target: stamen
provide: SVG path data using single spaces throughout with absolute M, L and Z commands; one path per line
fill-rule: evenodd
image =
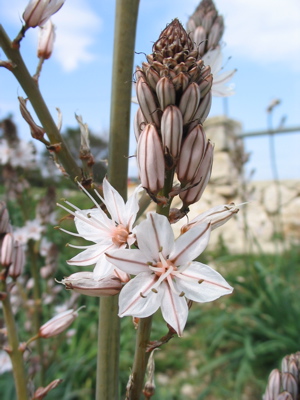
M 154 288 L 151 289 L 151 291 L 155 292 L 153 293 L 158 293 L 158 291 Z
M 80 234 L 69 231 L 60 227 L 57 227 L 57 229 L 59 229 L 61 231 L 73 236 L 80 237 L 82 237 L 82 235 L 80 235 Z
M 74 245 L 68 243 L 68 245 L 67 243 L 68 247 L 70 247 L 80 249 L 86 249 L 90 247 L 91 245 L 82 246 Z
M 92 201 L 94 203 L 98 209 L 101 209 L 100 205 L 99 205 L 91 195 L 83 186 L 78 180 L 77 183 L 78 185 L 85 193 Z
M 171 276 L 168 276 L 167 279 L 169 285 L 173 293 L 174 293 L 180 296 L 180 292 L 179 291 L 175 289 L 173 280 Z
M 148 296 L 144 296 L 142 292 L 140 292 L 140 296 L 143 298 L 146 298 Z
M 174 269 L 171 265 L 164 274 L 162 274 L 156 282 L 155 284 L 152 288 L 152 290 L 157 288 L 163 280 L 167 279 L 169 276 L 170 275 L 171 275 L 174 270 Z

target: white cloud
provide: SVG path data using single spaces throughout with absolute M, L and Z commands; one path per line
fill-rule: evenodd
M 225 30 L 224 39 L 227 45 L 226 52 L 256 63 L 260 65 L 267 65 L 276 62 L 285 63 L 286 68 L 299 71 L 300 67 L 300 0 L 214 0 L 216 7 L 220 14 L 224 16 L 226 28 Z M 163 29 L 165 22 L 170 22 L 174 17 L 178 17 L 184 25 L 188 19 L 200 2 L 200 0 L 191 0 L 183 2 L 182 0 L 165 0 L 163 3 L 158 0 L 154 0 L 146 6 L 154 12 L 155 8 L 160 8 L 161 15 L 158 16 L 159 26 Z M 165 20 L 167 15 L 169 19 Z
M 224 37 L 229 49 L 232 49 L 237 54 L 260 64 L 267 64 L 277 62 L 286 64 L 286 68 L 300 70 L 300 5 L 299 0 L 227 0 L 226 2 L 216 1 L 220 13 L 225 17 L 226 28 Z
M 82 63 L 91 62 L 95 57 L 91 47 L 94 43 L 102 25 L 102 20 L 91 7 L 92 2 L 85 0 L 68 0 L 63 6 L 52 18 L 53 22 L 56 26 L 56 38 L 53 56 L 61 65 L 65 71 L 70 71 L 74 70 Z M 11 0 L 9 5 L 0 4 L 0 12 L 6 21 L 17 27 L 21 28 L 21 16 L 29 0 Z M 33 45 L 36 47 L 36 37 Z M 32 38 L 34 35 L 27 35 Z
M 64 70 L 69 71 L 76 69 L 80 63 L 94 61 L 95 56 L 90 48 L 96 40 L 96 37 L 100 30 L 102 23 L 100 17 L 96 15 L 91 8 L 89 8 L 86 0 L 74 0 L 70 1 L 67 1 L 63 7 L 52 19 L 57 27 L 57 34 L 54 57 L 62 64 Z

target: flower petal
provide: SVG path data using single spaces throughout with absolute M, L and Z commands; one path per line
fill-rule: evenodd
M 183 291 L 188 299 L 198 302 L 207 302 L 212 301 L 220 297 L 220 296 L 232 293 L 233 289 L 219 273 L 206 265 L 198 262 L 193 262 L 190 267 L 176 277 L 176 282 L 179 290 Z
M 99 257 L 99 258 L 94 268 L 93 273 L 93 278 L 96 280 L 100 280 L 108 276 L 109 275 L 113 274 L 116 267 L 108 261 L 104 253 Z
M 147 263 L 147 260 L 144 255 L 140 250 L 136 249 L 122 249 L 118 250 L 111 251 L 106 254 L 107 260 L 123 271 L 129 274 L 136 275 L 142 272 L 146 272 L 150 273 L 149 266 Z
M 103 211 L 97 208 L 98 209 L 92 209 L 75 211 L 75 217 L 74 221 L 78 232 L 84 239 L 97 243 L 101 241 L 106 238 L 110 238 L 111 237 L 110 233 L 111 229 L 115 227 L 115 225 L 106 215 Z
M 203 223 L 193 227 L 188 231 L 181 235 L 175 242 L 174 250 L 171 253 L 169 257 L 172 262 L 177 266 L 181 265 L 193 260 L 201 254 L 206 247 L 209 241 L 211 228 L 209 223 Z
M 140 223 L 136 230 L 136 234 L 139 248 L 146 257 L 148 261 L 159 261 L 159 252 L 161 252 L 165 258 L 169 255 L 173 248 L 174 244 L 174 237 L 172 229 L 168 219 L 164 216 L 152 212 L 147 214 L 147 219 Z
M 131 232 L 132 225 L 133 225 L 135 221 L 137 213 L 139 209 L 138 197 L 138 193 L 143 189 L 141 185 L 137 186 L 139 187 L 136 187 L 133 193 L 129 198 L 126 203 L 126 208 L 124 217 L 126 225 Z
M 90 246 L 85 250 L 78 254 L 70 260 L 66 262 L 71 265 L 75 265 L 86 266 L 96 264 L 99 259 L 105 252 L 116 248 L 115 244 L 109 243 L 111 244 L 95 244 Z
M 188 312 L 188 308 L 186 300 L 184 296 L 180 296 L 172 291 L 170 287 L 167 283 L 163 282 L 161 285 L 160 290 L 163 288 L 164 295 L 163 295 L 161 307 L 163 317 L 168 324 L 177 332 L 178 336 L 181 336 L 187 320 Z M 173 284 L 175 287 L 176 285 L 174 282 Z
M 124 215 L 126 214 L 126 210 L 124 201 L 120 194 L 112 187 L 106 178 L 104 178 L 103 183 L 103 189 L 105 204 L 110 215 L 113 220 L 119 224 L 126 226 L 126 224 L 124 221 Z
M 163 295 L 163 291 L 158 289 L 157 293 L 151 291 L 151 287 L 155 284 L 156 280 L 155 275 L 150 274 L 147 272 L 142 272 L 133 279 L 126 284 L 122 290 L 120 294 L 119 301 L 119 316 L 121 317 L 129 315 L 142 318 L 147 317 L 155 313 L 161 304 L 161 300 Z M 145 297 L 142 297 L 143 293 L 146 293 Z

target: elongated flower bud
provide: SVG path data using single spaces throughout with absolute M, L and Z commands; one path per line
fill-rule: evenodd
M 25 254 L 24 249 L 22 245 L 20 245 L 18 241 L 15 242 L 14 251 L 14 258 L 12 263 L 9 269 L 9 274 L 13 279 L 17 279 L 22 273 L 25 265 Z
M 184 207 L 188 207 L 188 205 L 196 203 L 201 197 L 210 179 L 213 161 L 213 145 L 208 141 L 205 152 L 197 173 L 193 180 L 191 182 L 191 188 L 180 193 L 179 195 L 184 204 Z
M 181 233 L 184 233 L 191 228 L 196 225 L 204 223 L 211 223 L 211 229 L 213 230 L 219 227 L 224 224 L 236 214 L 240 209 L 233 203 L 231 203 L 227 205 L 222 205 L 214 207 L 200 214 L 189 222 L 188 224 L 184 225 L 181 229 Z
M 163 152 L 161 142 L 155 126 L 152 124 L 147 124 L 145 128 L 142 132 L 139 138 L 137 150 L 137 160 L 141 182 L 143 187 L 153 194 L 155 194 L 164 187 L 165 165 Z
M 14 259 L 14 238 L 12 234 L 13 233 L 6 233 L 1 244 L 0 259 L 0 263 L 4 268 L 8 268 L 12 263 Z
M 143 114 L 140 107 L 138 109 L 135 115 L 134 122 L 134 131 L 136 140 L 138 141 L 140 135 L 146 124 L 144 115 Z
M 49 338 L 57 335 L 61 333 L 67 329 L 73 322 L 78 316 L 78 310 L 76 311 L 72 309 L 70 309 L 57 315 L 51 319 L 46 323 L 40 327 L 38 334 L 39 337 L 44 338 Z
M 193 118 L 196 112 L 200 102 L 200 92 L 199 85 L 193 82 L 187 88 L 184 92 L 181 98 L 179 106 L 183 116 L 183 123 L 184 125 L 191 121 Z
M 61 283 L 65 285 L 66 289 L 72 290 L 75 292 L 89 296 L 96 297 L 102 297 L 115 295 L 119 293 L 122 288 L 122 284 L 119 278 L 114 275 L 108 276 L 100 280 L 93 279 L 93 272 L 86 271 L 84 272 L 78 272 L 73 274 L 66 278 L 62 279 Z
M 7 233 L 9 229 L 9 216 L 7 208 L 5 203 L 1 201 L 0 204 L 0 234 L 5 233 Z
M 281 382 L 281 375 L 279 370 L 278 369 L 274 369 L 270 374 L 268 381 L 268 384 L 267 389 L 265 395 L 265 400 L 275 400 L 280 392 Z
M 23 18 L 26 24 L 26 28 L 31 27 L 41 26 L 45 24 L 53 14 L 55 14 L 64 4 L 65 0 L 31 0 L 27 6 L 23 14 Z
M 175 159 L 177 159 L 181 148 L 181 144 L 183 132 L 183 124 L 182 115 L 178 107 L 170 105 L 165 110 L 162 116 L 161 125 L 161 132 L 163 147 L 164 151 L 168 153 Z
M 165 110 L 166 107 L 170 105 L 174 105 L 175 104 L 176 96 L 174 85 L 170 79 L 166 77 L 162 77 L 158 82 L 156 87 L 156 91 L 160 105 L 161 110 Z
M 282 380 L 282 385 L 283 389 L 291 394 L 293 399 L 297 399 L 298 397 L 298 380 L 299 378 L 296 379 L 294 375 L 288 372 L 287 373 L 283 373 L 281 374 Z
M 155 98 L 152 91 L 145 80 L 143 78 L 139 78 L 136 85 L 136 89 L 137 97 L 140 107 L 145 118 L 147 123 L 154 123 L 158 127 L 160 121 L 158 111 L 158 106 L 156 103 Z
M 201 125 L 197 125 L 188 135 L 184 141 L 182 147 L 178 164 L 177 169 L 177 175 L 179 180 L 182 184 L 182 186 L 185 186 L 193 180 L 196 175 L 204 155 L 207 144 L 206 136 L 203 128 Z
M 49 59 L 52 53 L 55 37 L 55 27 L 49 19 L 46 24 L 41 27 L 40 26 L 38 42 L 37 57 L 45 59 Z

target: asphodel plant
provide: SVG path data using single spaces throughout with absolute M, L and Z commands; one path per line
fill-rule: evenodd
M 24 65 L 18 49 L 27 29 L 44 23 L 61 7 L 63 0 L 48 1 L 31 0 L 23 16 L 25 25 L 12 43 L 0 29 L 0 42 L 10 61 L 2 64 L 13 71 L 26 93 L 43 127 L 37 126 L 26 108 L 26 100 L 20 99 L 22 114 L 30 126 L 33 136 L 44 143 L 55 153 L 63 171 L 76 180 L 80 188 L 94 203 L 87 210 L 64 199 L 59 206 L 74 217 L 77 234 L 60 227 L 62 231 L 93 243 L 86 246 L 69 246 L 83 250 L 66 262 L 84 267 L 93 266 L 93 271 L 78 271 L 60 281 L 66 288 L 84 295 L 101 297 L 99 319 L 98 362 L 96 400 L 117 400 L 118 392 L 119 317 L 131 316 L 137 329 L 136 345 L 133 364 L 126 391 L 126 400 L 139 400 L 142 394 L 146 369 L 150 353 L 176 335 L 181 336 L 188 318 L 188 312 L 193 302 L 208 302 L 231 293 L 233 289 L 217 271 L 195 260 L 207 246 L 211 230 L 227 222 L 238 210 L 233 204 L 217 206 L 186 223 L 178 237 L 174 238 L 172 224 L 188 215 L 190 205 L 199 201 L 209 181 L 213 163 L 213 145 L 206 136 L 203 126 L 211 108 L 213 79 L 212 68 L 203 61 L 203 49 L 183 27 L 176 18 L 163 30 L 146 59 L 134 72 L 138 109 L 135 116 L 134 130 L 137 141 L 137 164 L 141 183 L 127 201 L 124 190 L 127 180 L 127 153 L 129 137 L 126 124 L 129 120 L 131 62 L 133 58 L 134 28 L 130 39 L 124 41 L 129 27 L 136 24 L 127 1 L 118 0 L 117 13 L 112 101 L 110 149 L 108 177 L 104 179 L 101 189 L 93 185 L 92 168 L 94 160 L 89 146 L 88 133 L 81 119 L 77 118 L 81 128 L 82 140 L 79 157 L 85 163 L 79 169 L 63 143 L 59 130 L 55 127 L 36 85 L 41 69 L 32 78 Z M 69 310 L 65 314 L 55 317 L 42 326 L 39 336 L 46 338 L 58 333 L 77 315 L 77 311 Z M 204 25 L 209 43 L 214 47 L 218 45 L 223 32 L 218 18 L 219 29 L 216 34 L 215 23 L 207 23 L 218 17 L 208 9 Z M 152 317 L 160 309 L 169 331 L 163 338 L 150 342 Z M 142 222 L 138 222 L 140 194 L 143 190 L 156 205 L 156 212 L 147 212 Z M 148 366 L 148 378 L 143 394 L 149 399 L 154 393 L 154 359 L 152 354 Z M 53 35 L 44 40 L 43 54 L 39 53 L 39 58 L 46 59 L 52 54 Z M 179 209 L 171 209 L 172 201 L 178 195 L 182 204 Z M 7 236 L 6 249 L 10 247 L 11 236 Z M 2 260 L 9 263 L 9 254 L 5 253 Z M 128 75 L 122 75 L 121 60 Z M 132 6 L 137 13 L 138 2 L 134 1 Z M 25 374 L 22 369 L 23 387 Z M 205 5 L 213 2 L 204 0 Z M 45 133 L 50 141 L 43 138 Z M 26 393 L 22 399 L 28 398 Z

